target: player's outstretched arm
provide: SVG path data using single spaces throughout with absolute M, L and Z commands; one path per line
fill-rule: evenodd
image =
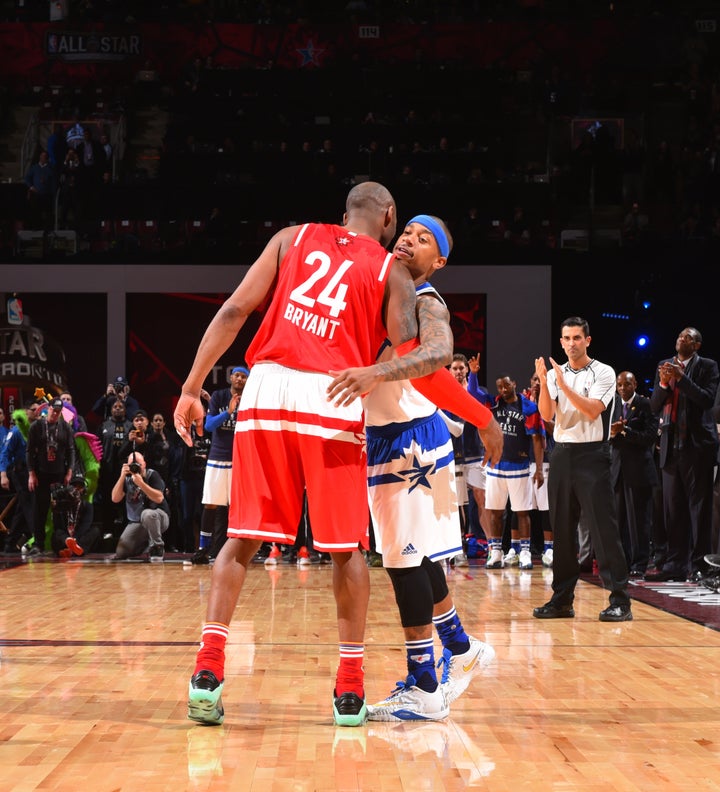
M 275 234 L 232 294 L 219 309 L 207 328 L 201 340 L 190 371 L 183 385 L 181 394 L 174 412 L 174 425 L 180 436 L 187 445 L 193 445 L 189 427 L 194 424 L 198 435 L 202 435 L 204 414 L 200 400 L 203 382 L 217 361 L 233 342 L 249 316 L 258 307 L 269 292 L 276 276 L 278 268 L 288 244 L 297 231 L 297 227 L 288 227 Z

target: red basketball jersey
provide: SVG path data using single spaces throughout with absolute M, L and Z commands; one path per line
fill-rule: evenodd
M 291 368 L 322 372 L 372 364 L 386 335 L 382 317 L 383 295 L 393 256 L 377 242 L 365 236 L 355 234 L 340 226 L 328 224 L 306 224 L 300 228 L 294 241 L 280 265 L 275 293 L 259 329 L 247 351 L 246 360 L 251 366 L 260 361 L 272 361 Z

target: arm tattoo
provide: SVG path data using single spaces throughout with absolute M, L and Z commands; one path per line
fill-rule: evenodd
M 416 317 L 416 293 L 413 281 L 409 279 L 402 281 L 402 291 L 398 290 L 400 300 L 398 322 L 398 331 L 403 342 L 410 340 L 418 335 L 418 327 Z
M 424 376 L 451 362 L 454 347 L 448 312 L 444 305 L 432 295 L 424 295 L 417 298 L 417 315 L 421 345 L 402 357 L 376 364 L 379 372 L 384 380 L 413 379 Z

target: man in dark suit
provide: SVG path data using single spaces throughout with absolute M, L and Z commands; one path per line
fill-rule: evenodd
M 649 399 L 636 393 L 637 382 L 633 372 L 623 371 L 616 377 L 617 395 L 613 411 L 611 429 L 611 479 L 615 496 L 622 543 L 631 577 L 643 577 L 649 562 L 653 487 L 657 484 L 658 478 L 653 454 L 658 432 L 658 417 L 652 413 Z
M 715 476 L 713 488 L 712 529 L 711 552 L 715 555 L 720 554 L 720 448 L 719 450 L 716 465 Z M 720 433 L 720 388 L 719 386 L 712 411 L 713 418 Z M 716 567 L 712 570 L 714 575 L 720 580 L 720 570 Z
M 703 339 L 697 328 L 687 327 L 681 331 L 676 341 L 676 357 L 660 361 L 650 402 L 653 412 L 658 415 L 661 434 L 659 462 L 663 489 L 663 505 L 668 541 L 668 551 L 662 569 L 647 574 L 645 579 L 655 581 L 682 580 L 700 580 L 707 567 L 704 555 L 711 552 L 711 526 L 713 471 L 718 451 L 718 435 L 712 412 L 720 378 L 717 361 L 698 355 Z

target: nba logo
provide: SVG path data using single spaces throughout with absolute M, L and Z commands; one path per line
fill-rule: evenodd
M 22 303 L 15 293 L 7 302 L 7 313 L 8 323 L 11 325 L 22 325 L 23 319 Z

